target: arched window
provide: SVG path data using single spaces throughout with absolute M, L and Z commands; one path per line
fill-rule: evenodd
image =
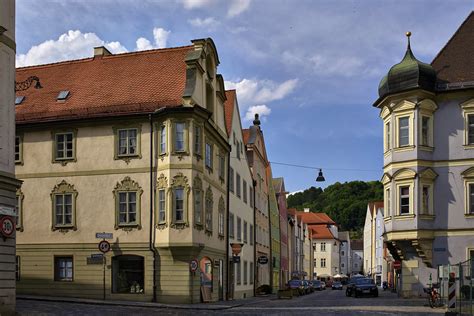
M 144 294 L 144 258 L 136 255 L 121 255 L 112 257 L 112 292 L 115 293 Z

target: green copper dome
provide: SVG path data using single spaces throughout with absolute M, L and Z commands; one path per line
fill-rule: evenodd
M 391 67 L 387 75 L 383 77 L 379 85 L 378 93 L 380 98 L 390 94 L 401 92 L 412 89 L 417 88 L 423 89 L 429 91 L 435 91 L 436 73 L 432 66 L 416 59 L 411 50 L 409 37 L 412 33 L 407 32 L 408 44 L 406 53 L 401 62 Z

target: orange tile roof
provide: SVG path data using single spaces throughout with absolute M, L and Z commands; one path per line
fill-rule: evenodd
M 288 211 L 289 214 L 294 215 L 298 212 L 295 208 L 289 208 Z
M 243 129 L 242 131 L 244 144 L 247 145 L 248 143 L 248 142 L 250 135 L 250 130 L 248 129 Z
M 186 67 L 185 60 L 186 54 L 192 50 L 193 46 L 180 47 L 121 54 L 35 66 L 16 69 L 16 81 L 22 81 L 31 76 L 39 76 L 43 89 L 31 88 L 25 91 L 18 91 L 17 95 L 26 97 L 22 104 L 16 107 L 16 124 L 50 121 L 113 116 L 151 112 L 158 108 L 165 107 L 175 107 L 181 105 L 186 79 Z M 70 95 L 65 102 L 58 102 L 56 98 L 60 90 L 70 90 Z
M 235 100 L 236 94 L 236 90 L 226 90 L 225 93 L 227 99 L 226 100 L 224 104 L 225 120 L 227 133 L 230 138 L 232 131 L 232 122 L 234 110 Z
M 335 225 L 336 223 L 325 213 L 304 212 L 299 211 L 298 213 L 297 211 L 298 217 L 302 218 L 303 222 L 304 222 L 309 225 L 318 224 L 328 224 Z
M 309 226 L 312 230 L 312 238 L 315 239 L 335 239 L 333 235 L 326 225 L 311 225 Z

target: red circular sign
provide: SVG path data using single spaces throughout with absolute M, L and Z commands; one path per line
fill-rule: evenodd
M 194 260 L 191 260 L 190 265 L 190 270 L 191 272 L 195 272 L 197 270 L 198 266 L 198 261 L 196 259 L 192 259 Z
M 98 248 L 102 253 L 108 253 L 106 252 L 110 251 L 110 249 L 111 247 L 109 242 L 105 240 L 103 240 L 99 243 Z
M 9 216 L 5 216 L 1 218 L 0 219 L 0 232 L 3 236 L 7 237 L 11 237 L 13 234 L 15 230 L 15 223 L 11 217 Z

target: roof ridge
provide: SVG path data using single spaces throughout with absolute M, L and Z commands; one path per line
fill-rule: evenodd
M 188 49 L 193 47 L 191 44 L 186 46 L 181 46 L 164 48 L 160 48 L 147 50 L 127 52 L 114 54 L 101 57 L 106 59 L 117 58 L 129 57 L 139 55 L 149 54 L 159 52 L 164 52 L 176 50 L 181 50 Z M 90 57 L 75 59 L 55 62 L 43 64 L 20 67 L 16 67 L 16 71 L 28 70 L 31 69 L 46 68 L 61 65 L 80 63 L 94 60 L 94 56 Z
M 432 66 L 434 63 L 438 58 L 441 54 L 448 46 L 452 41 L 458 34 L 459 32 L 467 22 L 467 20 L 468 22 L 473 15 L 474 17 L 474 10 L 470 12 L 470 13 L 457 29 L 455 32 L 446 43 L 433 59 L 431 63 Z

